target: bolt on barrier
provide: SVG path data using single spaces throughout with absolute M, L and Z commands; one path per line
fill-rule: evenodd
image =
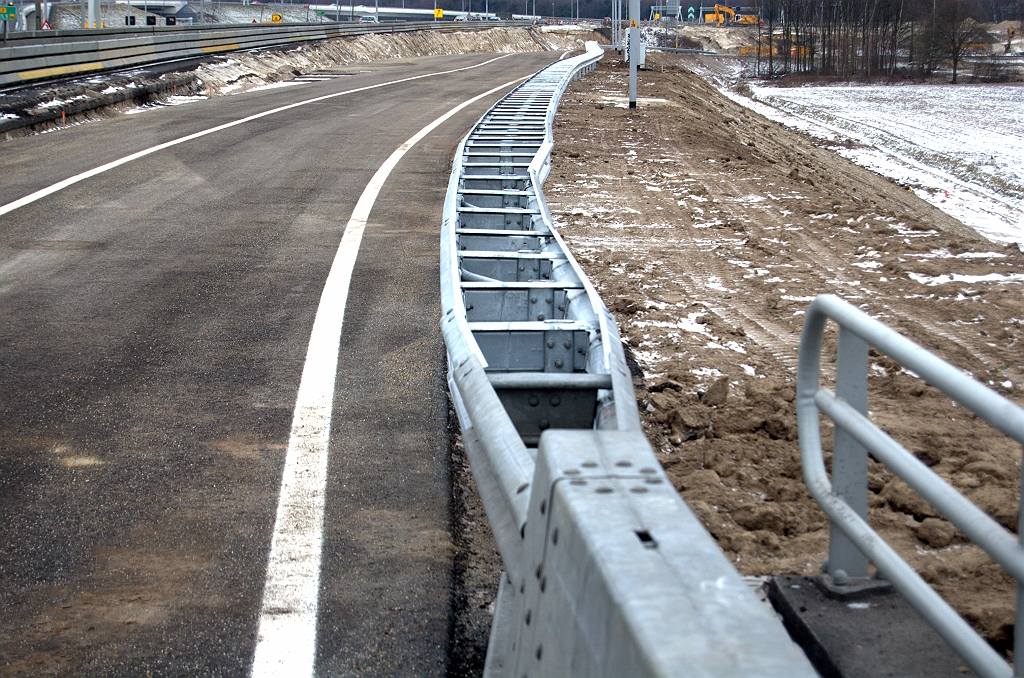
M 615 322 L 553 225 L 541 188 L 551 169 L 552 125 L 559 100 L 569 83 L 593 69 L 603 50 L 589 42 L 585 54 L 554 63 L 509 93 L 483 116 L 457 149 L 445 204 L 441 236 L 442 331 L 448 351 L 450 389 L 470 465 L 504 563 L 484 673 L 489 678 L 531 676 L 768 676 L 799 678 L 815 676 L 814 670 L 769 608 L 759 602 L 664 474 L 642 430 L 633 387 Z
M 801 338 L 798 367 L 797 410 L 801 458 L 808 489 L 832 522 L 827 568 L 837 586 L 866 581 L 869 560 L 908 600 L 977 674 L 986 678 L 1007 678 L 1024 675 L 1024 568 L 1024 544 L 876 426 L 867 417 L 868 345 L 893 359 L 1017 442 L 1024 445 L 1024 410 L 833 294 L 815 298 L 807 310 Z M 1015 668 L 1011 668 L 867 523 L 867 459 L 869 454 L 889 468 L 1002 566 L 1018 583 L 1014 649 Z M 819 387 L 823 332 L 829 318 L 839 325 L 835 393 Z M 826 473 L 820 438 L 819 410 L 835 422 L 832 481 Z M 1018 513 L 1018 535 L 1024 535 L 1024 513 Z

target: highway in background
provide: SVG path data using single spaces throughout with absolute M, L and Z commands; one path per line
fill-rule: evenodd
M 556 53 L 516 54 L 457 74 L 420 79 L 323 100 L 238 124 L 155 152 L 83 180 L 0 217 L 0 675 L 247 675 L 252 661 L 278 493 L 299 382 L 321 291 L 356 201 L 373 174 L 397 147 L 426 125 L 466 99 L 544 66 Z M 458 141 L 500 92 L 461 111 L 412 148 L 385 184 L 372 211 L 352 278 L 339 354 L 328 475 L 316 661 L 318 675 L 443 675 L 447 652 L 451 574 L 444 353 L 438 330 L 437 236 L 452 153 Z M 0 205 L 138 151 L 274 108 L 336 92 L 491 61 L 495 55 L 471 55 L 371 64 L 359 75 L 154 110 L 0 144 Z

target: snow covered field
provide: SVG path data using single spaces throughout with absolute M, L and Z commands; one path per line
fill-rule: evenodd
M 834 151 L 869 169 L 911 188 L 915 193 L 995 242 L 1024 242 L 1024 87 L 1013 85 L 960 85 L 851 86 L 751 87 L 753 99 L 722 90 L 728 97 L 770 118 L 834 143 Z

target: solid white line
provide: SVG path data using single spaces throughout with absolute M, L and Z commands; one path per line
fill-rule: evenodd
M 167 148 L 242 124 L 284 111 L 333 98 L 424 78 L 450 74 L 481 67 L 512 55 L 506 54 L 472 66 L 409 77 L 321 96 L 273 109 L 214 127 L 145 149 L 68 178 L 4 205 L 0 206 L 0 216 L 57 192 L 67 187 L 125 164 Z
M 491 89 L 460 104 L 432 122 L 395 150 L 374 175 L 360 196 L 344 232 L 318 306 L 297 397 L 283 475 L 263 597 L 259 630 L 252 671 L 252 677 L 279 676 L 302 678 L 313 675 L 316 652 L 316 634 L 326 480 L 335 379 L 343 320 L 350 282 L 366 223 L 379 192 L 397 163 L 419 140 L 467 106 L 523 79 L 519 78 Z

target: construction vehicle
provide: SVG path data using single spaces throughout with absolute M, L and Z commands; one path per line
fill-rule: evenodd
M 704 14 L 704 23 L 712 23 L 718 26 L 738 24 L 736 25 L 758 25 L 759 21 L 758 17 L 753 14 L 738 14 L 736 10 L 726 6 L 715 4 L 712 12 Z

